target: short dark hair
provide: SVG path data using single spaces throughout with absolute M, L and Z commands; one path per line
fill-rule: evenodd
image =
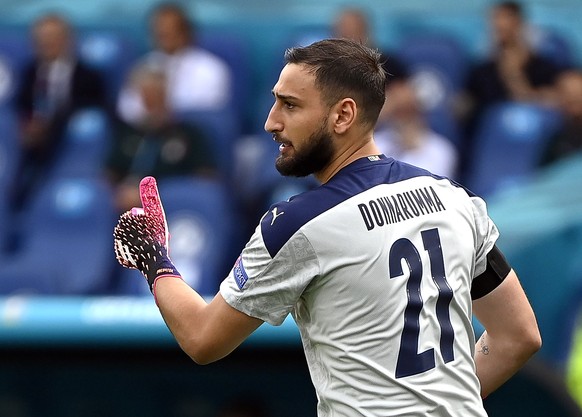
M 386 75 L 382 65 L 380 53 L 356 41 L 345 39 L 324 39 L 307 46 L 290 48 L 285 51 L 285 64 L 301 64 L 309 66 L 315 76 L 315 83 L 321 90 L 322 96 L 326 103 L 331 106 L 343 98 L 348 97 L 352 98 L 361 110 L 361 122 L 374 127 L 385 100 L 385 89 Z
M 495 8 L 499 9 L 503 9 L 509 12 L 520 19 L 521 20 L 523 20 L 524 16 L 524 11 L 523 7 L 519 2 L 513 1 L 502 1 L 495 4 Z
M 156 5 L 152 10 L 150 15 L 152 19 L 160 15 L 165 14 L 170 14 L 174 15 L 177 19 L 179 25 L 179 29 L 184 33 L 191 37 L 195 35 L 195 28 L 194 24 L 183 7 L 176 3 L 172 2 L 164 2 Z
M 67 35 L 68 36 L 72 36 L 73 30 L 72 26 L 70 22 L 67 18 L 60 14 L 56 12 L 51 12 L 41 16 L 35 20 L 32 26 L 33 28 L 37 28 L 42 25 L 46 23 L 54 23 L 60 26 Z

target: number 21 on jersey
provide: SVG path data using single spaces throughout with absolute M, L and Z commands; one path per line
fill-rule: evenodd
M 423 272 L 423 265 L 419 251 L 411 241 L 405 238 L 400 238 L 392 245 L 389 255 L 390 279 L 400 279 L 404 277 L 401 261 L 404 259 L 409 269 L 409 276 L 406 288 L 408 299 L 404 314 L 404 322 L 396 368 L 396 378 L 411 376 L 425 372 L 435 367 L 435 353 L 433 347 L 419 353 L 420 316 L 423 305 L 423 299 L 421 293 L 421 287 Z M 430 262 L 429 266 L 433 281 L 438 289 L 438 298 L 436 304 L 436 314 L 440 329 L 440 352 L 445 363 L 451 362 L 454 358 L 453 344 L 454 340 L 454 332 L 451 324 L 449 306 L 453 296 L 453 292 L 446 279 L 444 261 L 438 229 L 434 228 L 420 232 L 424 248 L 428 253 Z

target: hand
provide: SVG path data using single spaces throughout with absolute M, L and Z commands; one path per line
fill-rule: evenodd
M 122 214 L 114 231 L 114 247 L 116 258 L 121 265 L 128 268 L 138 269 L 145 277 L 152 291 L 156 279 L 162 276 L 171 276 L 180 277 L 179 273 L 174 266 L 168 256 L 169 235 L 165 215 L 158 191 L 156 182 L 153 177 L 145 177 L 140 183 L 140 195 L 143 208 L 135 208 Z

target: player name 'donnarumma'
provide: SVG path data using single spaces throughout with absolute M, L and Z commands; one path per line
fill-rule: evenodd
M 359 210 L 367 230 L 372 230 L 376 226 L 380 227 L 414 218 L 419 216 L 446 210 L 445 206 L 433 188 L 429 186 L 392 195 L 371 200 L 366 204 L 358 204 Z

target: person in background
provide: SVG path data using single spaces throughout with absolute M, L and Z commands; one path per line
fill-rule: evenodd
M 349 7 L 343 9 L 336 15 L 332 25 L 332 36 L 336 38 L 343 38 L 358 41 L 371 48 L 380 49 L 376 42 L 370 29 L 369 18 L 363 10 L 353 7 Z M 393 53 L 386 51 L 380 51 L 382 54 L 382 60 L 383 66 L 387 74 L 387 84 L 397 83 L 406 80 L 410 74 L 405 64 Z
M 459 170 L 466 172 L 471 163 L 473 152 L 473 138 L 482 115 L 491 105 L 509 101 L 533 103 L 551 106 L 556 102 L 555 81 L 560 71 L 559 67 L 552 61 L 538 54 L 529 43 L 526 36 L 527 23 L 523 8 L 520 3 L 512 1 L 497 2 L 490 10 L 489 21 L 491 36 L 491 55 L 486 59 L 478 62 L 470 69 L 465 86 L 456 103 L 457 116 L 463 131 L 463 140 L 460 147 L 462 165 Z
M 150 22 L 150 28 L 155 45 L 155 49 L 144 56 L 137 65 L 141 66 L 145 65 L 157 71 L 161 71 L 166 75 L 168 107 L 173 112 L 182 112 L 192 110 L 208 110 L 221 109 L 229 104 L 231 97 L 231 79 L 230 68 L 223 60 L 196 44 L 196 38 L 194 28 L 184 10 L 175 4 L 163 3 L 154 9 Z M 117 106 L 118 115 L 128 123 L 141 119 L 146 112 L 145 106 L 139 93 L 131 82 L 120 91 Z
M 477 108 L 482 108 L 497 102 L 509 100 L 552 104 L 555 99 L 554 83 L 559 72 L 558 67 L 550 60 L 536 53 L 534 49 L 528 43 L 525 35 L 526 23 L 522 6 L 516 2 L 508 1 L 499 3 L 493 6 L 490 16 L 490 22 L 492 37 L 492 55 L 484 61 L 477 64 L 470 72 L 466 87 L 467 92 Z
M 560 129 L 550 138 L 549 145 L 542 158 L 541 165 L 546 165 L 550 164 L 575 153 L 582 152 L 582 70 L 578 69 L 572 69 L 561 74 L 558 78 L 556 84 L 557 98 L 558 108 L 562 116 L 562 121 Z
M 388 97 L 382 109 L 374 135 L 376 143 L 383 153 L 401 161 L 424 168 L 436 174 L 451 178 L 455 178 L 458 159 L 456 147 L 448 139 L 431 130 L 427 125 L 420 102 L 412 85 L 408 82 L 401 82 L 387 88 L 386 96 Z
M 144 175 L 153 175 L 159 178 L 174 176 L 191 175 L 212 177 L 218 174 L 214 155 L 204 133 L 194 124 L 177 119 L 168 106 L 166 74 L 145 65 L 134 69 L 131 78 L 132 88 L 137 92 L 144 107 L 144 113 L 139 120 L 127 122 L 117 118 L 113 134 L 113 145 L 106 163 L 106 174 L 113 186 L 118 209 L 122 212 L 140 204 L 140 200 L 137 185 Z
M 59 150 L 65 129 L 69 119 L 79 109 L 90 107 L 98 107 L 108 111 L 106 100 L 107 94 L 102 75 L 79 59 L 75 50 L 73 27 L 63 16 L 56 14 L 48 14 L 39 18 L 32 26 L 31 33 L 35 54 L 33 60 L 24 67 L 21 83 L 15 97 L 15 105 L 20 121 L 20 132 L 21 158 L 12 194 L 12 205 L 15 210 L 20 210 L 41 180 L 46 177 Z
M 381 154 L 372 134 L 385 98 L 386 80 L 379 53 L 353 40 L 328 38 L 308 46 L 288 49 L 279 79 L 271 90 L 275 100 L 264 125 L 280 151 L 274 165 L 283 176 L 314 176 L 322 185 L 269 207 L 213 299 L 205 299 L 184 281 L 168 255 L 168 239 L 162 206 L 154 177 L 143 178 L 143 213 L 129 211 L 121 215 L 113 234 L 116 259 L 124 266 L 141 270 L 164 320 L 181 348 L 196 362 L 204 365 L 229 355 L 262 324 L 281 325 L 290 314 L 296 320 L 318 401 L 317 416 L 419 416 L 486 417 L 482 400 L 515 374 L 542 345 L 535 315 L 515 273 L 495 243 L 500 233 L 487 213 L 485 201 L 451 181 Z M 473 314 L 486 329 L 476 342 L 472 322 Z

